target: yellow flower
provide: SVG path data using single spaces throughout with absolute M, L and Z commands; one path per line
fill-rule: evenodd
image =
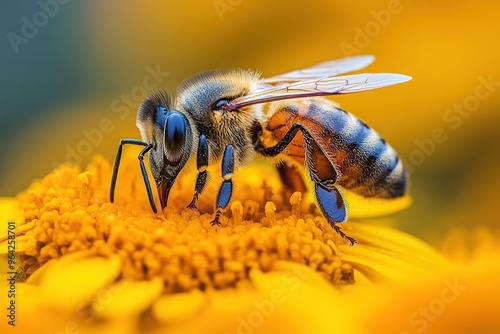
M 118 182 L 116 204 L 109 203 L 108 190 L 111 171 L 108 163 L 98 156 L 84 173 L 75 167 L 62 165 L 14 199 L 0 199 L 1 221 L 13 222 L 0 236 L 3 269 L 10 267 L 8 241 L 15 240 L 17 257 L 13 268 L 2 278 L 9 282 L 2 293 L 1 308 L 7 310 L 14 300 L 15 328 L 3 321 L 1 327 L 21 333 L 269 333 L 280 331 L 286 333 L 386 333 L 402 331 L 412 333 L 436 324 L 418 314 L 419 304 L 437 308 L 454 297 L 457 307 L 467 302 L 474 305 L 475 297 L 468 294 L 477 276 L 469 272 L 470 281 L 454 281 L 453 274 L 461 271 L 420 240 L 386 226 L 373 223 L 349 222 L 343 228 L 360 242 L 352 248 L 337 235 L 324 219 L 312 209 L 309 200 L 296 193 L 288 200 L 279 195 L 283 192 L 271 169 L 258 169 L 263 178 L 237 178 L 237 186 L 251 191 L 239 192 L 217 228 L 210 225 L 212 215 L 184 208 L 192 197 L 191 180 L 181 180 L 173 191 L 169 207 L 157 215 L 152 213 L 140 180 L 136 157 L 125 154 Z M 449 318 L 453 317 L 451 301 L 441 319 L 446 329 L 456 328 Z M 201 212 L 211 212 L 208 196 L 200 199 Z M 452 289 L 454 283 L 460 294 L 443 293 L 438 290 Z M 488 293 L 487 286 L 481 286 L 477 293 Z M 433 304 L 432 298 L 447 298 Z M 17 235 L 9 239 L 9 228 Z M 11 290 L 16 298 L 6 298 Z M 416 299 L 412 289 L 419 291 Z M 16 284 L 10 284 L 13 275 Z M 209 188 L 207 194 L 216 192 Z

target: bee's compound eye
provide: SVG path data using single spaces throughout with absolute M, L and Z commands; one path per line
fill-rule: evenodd
M 186 144 L 187 129 L 188 125 L 187 125 L 185 117 L 179 114 L 172 114 L 166 120 L 164 137 L 165 143 L 165 152 L 168 162 L 173 163 L 178 163 L 181 159 L 183 150 Z
M 225 99 L 221 99 L 217 101 L 214 104 L 214 110 L 219 110 L 223 108 L 223 106 L 227 105 L 230 103 Z

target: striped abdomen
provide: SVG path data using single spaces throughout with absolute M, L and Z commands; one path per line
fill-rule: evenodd
M 271 116 L 265 128 L 270 131 L 275 140 L 280 140 L 292 124 L 297 123 L 303 124 L 328 156 L 337 166 L 341 173 L 341 177 L 336 183 L 365 197 L 393 198 L 405 195 L 407 187 L 407 176 L 403 165 L 393 148 L 373 130 L 360 120 L 351 114 L 339 108 L 332 102 L 323 98 L 312 98 L 292 101 L 281 101 L 273 105 L 270 112 Z M 304 146 L 302 134 L 298 133 L 294 139 L 283 153 L 299 162 L 304 164 Z M 315 166 L 319 171 L 323 166 Z

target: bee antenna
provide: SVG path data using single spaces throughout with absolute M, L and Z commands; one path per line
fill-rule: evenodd
M 148 99 L 156 104 L 166 108 L 167 111 L 170 111 L 172 106 L 174 105 L 173 96 L 169 90 L 165 89 L 158 89 L 160 90 L 156 90 L 151 93 Z

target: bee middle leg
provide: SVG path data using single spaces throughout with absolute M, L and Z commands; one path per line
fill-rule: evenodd
M 338 179 L 338 173 L 333 163 L 305 126 L 299 123 L 295 123 L 288 131 L 278 143 L 271 147 L 265 147 L 258 139 L 254 143 L 255 150 L 265 156 L 273 157 L 283 152 L 287 146 L 291 143 L 298 131 L 302 131 L 305 147 L 305 162 L 314 185 L 314 191 L 318 206 L 329 223 L 335 230 L 340 235 L 349 241 L 352 246 L 356 243 L 355 239 L 346 235 L 337 224 L 347 221 L 347 214 L 346 205 L 342 195 L 335 185 Z
M 197 167 L 198 173 L 195 186 L 195 193 L 191 202 L 188 206 L 188 208 L 196 209 L 196 203 L 199 196 L 205 187 L 208 177 L 207 166 L 208 168 L 208 158 L 209 154 L 207 140 L 205 135 L 201 135 L 199 141 L 197 152 Z
M 233 189 L 232 177 L 234 172 L 234 149 L 232 145 L 228 145 L 225 149 L 224 154 L 222 160 L 222 176 L 224 180 L 219 190 L 216 202 L 216 211 L 214 219 L 211 223 L 213 225 L 220 225 L 219 219 L 222 214 L 222 210 L 226 208 L 228 205 L 232 195 Z

